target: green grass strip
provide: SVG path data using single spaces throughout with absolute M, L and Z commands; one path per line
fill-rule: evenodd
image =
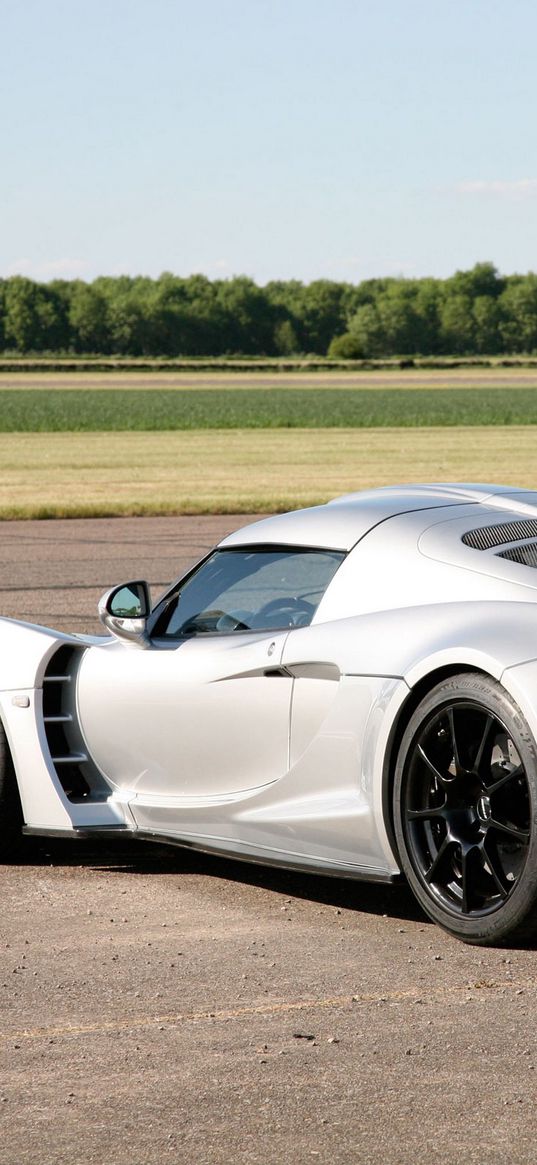
M 341 428 L 524 425 L 537 425 L 537 390 L 531 388 L 470 390 L 450 388 L 446 389 L 300 390 L 245 390 L 239 393 L 225 390 L 120 390 L 0 390 L 0 432 L 166 431 L 171 430 L 305 428 Z

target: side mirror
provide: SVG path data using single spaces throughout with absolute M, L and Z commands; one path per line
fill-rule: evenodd
M 134 581 L 119 585 L 106 592 L 99 601 L 98 606 L 99 617 L 105 628 L 118 639 L 146 648 L 149 642 L 146 629 L 146 621 L 151 609 L 150 594 L 147 581 Z

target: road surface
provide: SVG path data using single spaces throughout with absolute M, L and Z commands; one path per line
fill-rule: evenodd
M 537 961 L 535 950 L 482 950 L 457 943 L 424 920 L 405 887 L 389 888 L 279 872 L 155 846 L 124 844 L 116 849 L 73 843 L 42 843 L 23 865 L 4 867 L 0 936 L 0 1165 L 187 1165 L 283 1165 L 317 1161 L 336 1165 L 533 1165 L 536 1151 Z M 2 523 L 1 613 L 80 631 L 95 631 L 95 602 L 103 589 L 126 578 L 148 577 L 156 593 L 239 521 L 229 517 Z

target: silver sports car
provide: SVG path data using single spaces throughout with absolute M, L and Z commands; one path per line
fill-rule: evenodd
M 423 909 L 441 926 L 465 941 L 484 944 L 527 938 L 537 926 L 537 493 L 491 485 L 439 484 L 384 489 L 345 496 L 325 505 L 261 520 L 229 536 L 152 606 L 146 582 L 126 582 L 105 594 L 98 609 L 108 634 L 101 637 L 73 636 L 13 620 L 0 619 L 0 841 L 6 858 L 19 843 L 21 833 L 53 836 L 132 835 L 286 867 L 389 882 L 405 875 Z

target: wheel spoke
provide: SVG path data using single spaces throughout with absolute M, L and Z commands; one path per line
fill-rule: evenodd
M 490 732 L 495 720 L 491 713 L 487 713 L 484 731 L 482 737 L 474 763 L 474 771 L 479 772 L 483 757 L 484 751 Z
M 425 820 L 437 818 L 441 818 L 445 816 L 446 802 L 442 806 L 436 807 L 430 807 L 420 810 L 408 810 L 407 814 L 408 820 Z
M 524 774 L 524 770 L 521 764 L 514 769 L 508 772 L 491 785 L 486 787 L 489 795 L 490 795 L 496 792 L 510 781 L 518 778 Z
M 426 754 L 420 742 L 418 745 L 418 751 L 421 758 L 435 778 L 440 784 L 444 785 L 447 777 L 443 776 Z
M 453 758 L 456 770 L 460 769 L 460 763 L 459 754 L 455 732 L 454 719 L 454 711 L 453 706 L 450 706 L 447 711 L 447 717 L 450 728 L 453 750 Z
M 441 865 L 445 857 L 450 846 L 454 844 L 449 835 L 446 835 L 434 859 L 425 874 L 425 880 L 429 883 L 433 880 Z
M 473 887 L 471 877 L 471 871 L 469 868 L 471 865 L 471 856 L 474 852 L 475 846 L 468 850 L 461 846 L 461 861 L 462 883 L 462 910 L 465 914 L 469 913 L 471 908 L 470 903 L 470 899 Z
M 526 846 L 529 842 L 530 835 L 528 830 L 524 830 L 508 823 L 500 821 L 491 817 L 487 823 L 488 829 L 494 829 L 513 838 L 521 844 Z
M 506 877 L 497 849 L 496 844 L 488 836 L 483 841 L 483 852 L 487 867 L 500 894 L 504 898 L 506 898 L 513 885 Z

